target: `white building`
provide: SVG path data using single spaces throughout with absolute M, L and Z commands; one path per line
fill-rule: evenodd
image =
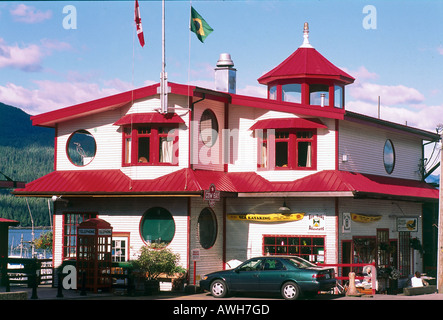
M 56 201 L 54 217 L 54 266 L 60 265 L 64 259 L 76 258 L 76 225 L 87 218 L 99 217 L 113 226 L 114 261 L 126 261 L 134 258 L 141 246 L 154 241 L 164 243 L 181 257 L 181 264 L 189 270 L 190 282 L 198 281 L 203 274 L 225 268 L 228 261 L 269 254 L 286 254 L 299 255 L 313 262 L 332 264 L 359 262 L 366 263 L 375 262 L 378 267 L 394 266 L 405 276 L 424 268 L 422 256 L 410 246 L 410 239 L 416 238 L 422 242 L 424 204 L 438 202 L 438 190 L 422 181 L 423 142 L 440 140 L 437 134 L 348 111 L 345 107 L 345 86 L 353 84 L 354 78 L 333 65 L 309 44 L 305 29 L 305 41 L 293 54 L 257 81 L 269 88 L 266 99 L 235 94 L 235 70 L 229 55 L 223 54 L 216 68 L 216 78 L 223 82 L 214 90 L 169 82 L 169 113 L 161 114 L 157 84 L 31 117 L 34 125 L 55 128 L 55 166 L 53 172 L 15 191 L 16 196 L 59 197 L 64 201 Z M 200 253 L 195 280 L 191 253 L 195 248 Z

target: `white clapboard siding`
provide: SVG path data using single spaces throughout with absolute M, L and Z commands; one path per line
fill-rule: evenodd
M 69 208 L 63 208 L 58 210 L 55 215 L 54 220 L 55 229 L 54 260 L 55 265 L 61 264 L 62 250 L 63 218 L 62 213 L 67 212 L 77 213 L 84 212 L 92 212 L 97 213 L 98 217 L 110 223 L 113 228 L 113 232 L 121 232 L 130 233 L 129 246 L 129 258 L 135 260 L 141 247 L 145 244 L 140 234 L 140 224 L 144 214 L 147 210 L 153 207 L 162 207 L 168 210 L 174 218 L 175 226 L 175 231 L 174 238 L 168 246 L 173 252 L 180 254 L 180 264 L 186 268 L 188 261 L 188 226 L 187 199 L 183 198 L 122 198 L 108 199 L 83 199 L 78 201 L 71 199 L 72 206 L 76 210 L 69 210 Z
M 57 170 L 86 170 L 115 169 L 121 167 L 122 157 L 122 136 L 118 126 L 113 125 L 121 116 L 120 110 L 113 110 L 69 121 L 63 122 L 58 125 L 57 148 Z M 67 155 L 67 143 L 71 135 L 76 131 L 82 129 L 87 130 L 94 138 L 96 142 L 96 154 L 93 160 L 87 166 L 76 166 L 70 161 Z
M 388 130 L 347 122 L 341 121 L 339 129 L 339 166 L 340 170 L 359 172 L 363 173 L 381 175 L 407 179 L 420 179 L 419 169 L 419 165 L 422 154 L 422 140 L 415 136 L 408 134 L 404 134 Z M 387 138 L 393 142 L 396 158 L 394 170 L 390 175 L 385 171 L 383 159 L 383 149 Z M 343 161 L 343 155 L 347 155 L 347 161 Z
M 203 209 L 209 207 L 207 202 L 200 198 L 192 198 L 191 201 L 190 234 L 190 251 L 196 249 L 200 251 L 200 257 L 199 261 L 196 261 L 196 281 L 197 285 L 203 275 L 205 274 L 223 269 L 223 205 L 222 201 L 218 201 L 212 209 L 217 220 L 217 237 L 213 246 L 208 249 L 202 247 L 199 240 L 198 223 L 198 219 L 200 214 Z M 193 261 L 190 261 L 189 266 L 190 283 L 194 283 L 194 265 Z
M 224 166 L 222 154 L 222 149 L 223 145 L 222 140 L 222 134 L 225 122 L 224 113 L 225 104 L 224 103 L 207 99 L 197 103 L 194 105 L 194 109 L 192 129 L 191 128 L 192 152 L 191 161 L 195 169 L 200 169 L 220 171 L 224 171 Z M 219 131 L 217 139 L 215 143 L 212 147 L 207 147 L 203 142 L 200 135 L 200 119 L 203 112 L 207 109 L 212 110 L 217 118 Z
M 257 256 L 263 255 L 263 235 L 294 235 L 307 236 L 316 235 L 325 236 L 325 263 L 336 263 L 337 257 L 336 238 L 336 234 L 335 230 L 336 226 L 335 208 L 333 199 L 286 198 L 284 202 L 290 207 L 292 212 L 296 212 L 305 213 L 305 217 L 301 221 L 264 223 L 232 220 L 227 219 L 226 250 L 227 254 L 226 261 L 236 259 L 242 261 Z M 227 214 L 244 213 L 266 213 L 277 212 L 279 207 L 284 203 L 282 198 L 236 198 L 227 200 Z M 309 215 L 324 215 L 325 219 L 325 230 L 319 231 L 315 231 L 309 230 Z
M 396 230 L 396 217 L 411 216 L 420 217 L 422 213 L 422 207 L 421 203 L 417 203 L 400 201 L 387 201 L 372 199 L 339 199 L 339 220 L 340 240 L 351 240 L 353 236 L 376 236 L 376 229 L 389 229 L 389 236 L 392 240 L 398 238 L 398 233 Z M 353 213 L 369 215 L 380 215 L 383 217 L 378 221 L 368 223 L 351 222 L 351 233 L 342 233 L 342 221 L 343 213 Z M 416 232 L 413 236 L 421 238 L 421 232 Z M 419 225 L 421 225 L 421 217 L 419 220 Z

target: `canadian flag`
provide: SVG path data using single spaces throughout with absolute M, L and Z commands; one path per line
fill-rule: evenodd
M 138 4 L 138 0 L 136 0 L 135 3 L 135 20 L 138 38 L 139 38 L 140 45 L 143 47 L 145 44 L 142 26 L 140 15 L 139 5 Z

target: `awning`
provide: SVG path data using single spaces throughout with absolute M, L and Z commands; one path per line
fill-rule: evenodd
M 128 114 L 124 116 L 113 124 L 116 125 L 143 124 L 149 123 L 172 124 L 184 123 L 184 121 L 181 117 L 176 114 L 169 114 L 171 113 L 163 114 L 155 112 L 151 113 L 142 113 Z
M 311 118 L 281 118 L 277 119 L 270 119 L 260 120 L 255 123 L 249 130 L 262 129 L 290 129 L 288 128 L 304 129 L 327 128 L 327 126 L 322 123 L 319 119 Z

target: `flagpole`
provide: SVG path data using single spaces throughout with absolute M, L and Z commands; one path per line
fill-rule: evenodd
M 160 83 L 160 93 L 161 109 L 161 113 L 167 113 L 168 111 L 168 93 L 167 74 L 165 71 L 166 64 L 165 57 L 165 0 L 162 0 L 162 67 Z

